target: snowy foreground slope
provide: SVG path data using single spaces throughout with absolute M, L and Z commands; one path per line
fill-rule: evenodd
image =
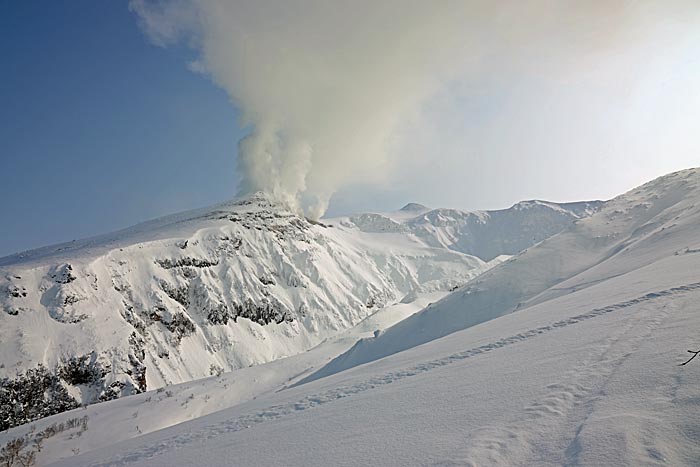
M 158 465 L 320 465 L 589 465 L 700 465 L 700 368 L 695 361 L 681 367 L 689 348 L 699 350 L 700 304 L 700 170 L 689 170 L 663 177 L 610 201 L 599 212 L 483 274 L 415 315 L 415 310 L 445 292 L 380 309 L 356 327 L 298 356 L 210 378 L 75 410 L 0 434 L 0 443 L 87 415 L 87 430 L 72 426 L 46 440 L 37 460 L 40 465 Z M 160 431 L 150 431 L 182 421 L 186 417 L 195 419 Z M 399 323 L 373 335 L 372 329 L 383 329 L 394 321 Z
M 558 204 L 535 201 L 520 203 L 504 211 L 469 213 L 410 205 L 397 213 L 360 215 L 316 223 L 289 211 L 262 193 L 210 208 L 163 218 L 109 235 L 35 250 L 0 259 L 0 377 L 12 377 L 41 363 L 51 371 L 59 366 L 63 384 L 78 403 L 107 400 L 271 361 L 303 352 L 351 327 L 386 305 L 411 302 L 421 294 L 448 291 L 468 281 L 505 257 L 569 227 L 572 222 L 598 209 L 601 203 Z M 32 418 L 25 407 L 11 402 L 9 426 Z M 487 246 L 484 239 L 489 237 L 496 243 Z

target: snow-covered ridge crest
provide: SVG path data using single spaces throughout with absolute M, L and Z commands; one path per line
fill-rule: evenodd
M 262 210 L 273 211 L 286 216 L 294 214 L 285 204 L 278 201 L 271 195 L 263 192 L 257 192 L 215 205 L 165 216 L 141 223 L 115 232 L 79 240 L 39 248 L 14 254 L 0 258 L 0 267 L 27 264 L 35 261 L 42 263 L 52 259 L 58 261 L 62 258 L 70 259 L 75 257 L 98 256 L 114 249 L 150 241 L 182 237 L 193 234 L 199 229 L 207 225 L 207 221 L 216 221 L 218 216 L 236 212 L 253 212 Z
M 315 222 L 293 212 L 266 193 L 257 193 L 215 206 L 165 217 L 108 235 L 30 251 L 0 259 L 0 350 L 4 367 L 0 368 L 0 377 L 9 377 L 41 363 L 51 369 L 79 358 L 76 371 L 98 376 L 95 381 L 82 378 L 68 385 L 72 395 L 80 402 L 108 399 L 262 363 L 303 352 L 361 321 L 387 304 L 412 301 L 418 293 L 452 290 L 477 276 L 522 244 L 527 246 L 570 225 L 580 216 L 556 206 L 543 205 L 538 209 L 470 214 L 461 211 L 417 208 L 396 213 L 363 215 Z M 464 228 L 464 219 L 480 219 L 482 229 L 503 240 L 500 247 L 489 250 L 470 249 L 476 230 Z M 506 233 L 498 222 L 511 222 L 514 231 Z M 373 219 L 385 227 L 369 229 Z M 398 229 L 384 228 L 395 223 Z M 369 219 L 365 225 L 357 219 Z
M 365 213 L 349 217 L 346 222 L 365 232 L 381 233 L 390 232 L 411 234 L 428 246 L 444 248 L 476 256 L 488 262 L 501 255 L 514 255 L 526 248 L 545 239 L 569 226 L 574 221 L 591 215 L 596 212 L 605 204 L 601 201 L 595 201 L 568 203 L 558 203 L 536 200 L 518 202 L 510 208 L 500 210 L 471 212 L 454 209 L 431 209 L 417 203 L 410 203 L 400 210 L 392 213 Z

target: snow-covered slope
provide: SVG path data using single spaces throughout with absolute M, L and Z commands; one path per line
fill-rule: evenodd
M 700 458 L 700 372 L 696 362 L 679 366 L 688 356 L 686 349 L 698 349 L 700 286 L 700 169 L 668 175 L 613 200 L 599 213 L 493 269 L 442 300 L 373 337 L 365 337 L 348 358 L 360 349 L 375 350 L 373 361 L 298 385 L 320 361 L 343 346 L 332 342 L 297 357 L 178 387 L 175 393 L 153 392 L 62 414 L 38 423 L 35 433 L 50 421 L 58 423 L 90 413 L 87 431 L 70 427 L 47 440 L 41 464 L 65 456 L 56 466 L 302 465 L 583 466 L 697 465 Z M 182 424 L 109 445 L 108 419 L 137 435 L 141 426 L 181 411 L 197 416 L 196 410 L 220 399 L 233 381 L 264 386 L 256 398 L 242 398 L 239 404 Z M 408 348 L 378 359 L 400 336 L 409 340 Z M 0 442 L 33 431 L 26 426 L 12 429 Z M 367 322 L 364 332 L 396 319 Z
M 578 206 L 547 203 L 521 203 L 507 211 L 474 213 L 411 206 L 396 213 L 363 215 L 315 223 L 290 212 L 260 192 L 254 196 L 208 208 L 163 218 L 109 235 L 26 252 L 0 259 L 0 356 L 0 376 L 11 377 L 40 363 L 51 369 L 70 362 L 74 379 L 64 378 L 73 397 L 82 403 L 140 392 L 274 360 L 302 352 L 352 326 L 389 303 L 410 302 L 420 293 L 447 291 L 467 282 L 523 245 L 527 246 L 570 225 L 574 220 L 587 213 Z M 483 231 L 493 224 L 492 237 L 502 239 L 502 247 L 483 254 L 485 260 L 466 252 L 471 241 L 475 219 Z M 504 223 L 515 227 L 506 232 Z M 585 206 L 594 210 L 596 203 Z
M 585 219 L 579 220 L 570 228 L 521 253 L 470 282 L 451 295 L 389 329 L 378 337 L 359 341 L 353 348 L 307 379 L 312 380 L 422 344 L 491 319 L 621 276 L 675 256 L 690 254 L 700 250 L 700 170 L 691 169 L 659 178 L 607 202 L 600 211 Z M 650 292 L 656 289 L 650 284 Z

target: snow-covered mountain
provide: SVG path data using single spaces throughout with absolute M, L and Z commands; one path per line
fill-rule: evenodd
M 430 209 L 418 204 L 410 203 L 396 213 L 384 214 L 368 213 L 351 217 L 351 221 L 362 230 L 368 232 L 400 232 L 413 234 L 426 245 L 445 248 L 476 256 L 487 262 L 501 255 L 514 255 L 562 230 L 562 226 L 568 226 L 572 219 L 584 218 L 596 212 L 603 205 L 601 201 L 570 203 L 554 203 L 534 200 L 520 202 L 508 209 L 491 211 L 466 212 L 454 209 Z
M 700 290 L 700 168 L 664 176 L 605 203 L 592 216 L 578 219 L 560 232 L 475 277 L 451 293 L 440 291 L 420 294 L 376 310 L 358 324 L 334 335 L 309 351 L 272 362 L 60 414 L 0 433 L 0 446 L 15 438 L 41 443 L 41 450 L 27 443 L 25 452 L 36 452 L 38 464 L 107 466 L 246 465 L 616 465 L 697 465 L 700 376 L 696 365 L 678 366 L 688 358 L 687 349 L 697 350 Z M 387 221 L 408 225 L 431 211 L 411 205 L 405 210 L 373 217 L 371 222 L 355 224 L 351 217 L 326 222 L 334 227 L 313 226 L 319 231 L 352 236 L 354 245 L 394 247 L 401 238 L 425 248 L 428 241 Z
M 63 384 L 78 403 L 110 399 L 267 362 L 302 352 L 353 326 L 388 304 L 413 301 L 420 294 L 453 290 L 523 248 L 539 242 L 599 208 L 600 202 L 563 204 L 527 201 L 501 211 L 469 213 L 451 209 L 430 209 L 414 204 L 394 213 L 372 213 L 314 222 L 292 213 L 261 192 L 251 196 L 213 207 L 163 218 L 105 236 L 25 252 L 0 259 L 0 332 L 1 376 L 10 378 L 41 363 L 51 371 L 59 366 Z
M 376 338 L 359 341 L 348 353 L 340 356 L 308 380 L 317 378 L 390 355 L 515 311 L 596 285 L 602 281 L 614 279 L 644 268 L 651 268 L 658 261 L 668 261 L 677 257 L 700 251 L 700 172 L 694 169 L 671 174 L 648 183 L 605 203 L 600 210 L 589 217 L 575 222 L 573 226 L 522 252 L 470 282 L 442 300 L 429 306 L 421 312 L 403 321 Z M 648 291 L 655 291 L 662 281 L 660 277 L 656 284 L 647 284 Z

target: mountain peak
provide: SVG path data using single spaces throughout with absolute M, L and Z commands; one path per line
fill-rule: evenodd
M 263 207 L 281 206 L 283 203 L 270 193 L 259 190 L 257 191 L 241 195 L 234 200 L 233 204 L 238 205 L 249 205 L 254 204 Z
M 419 211 L 428 210 L 429 208 L 421 204 L 417 203 L 409 203 L 400 209 L 400 211 Z

